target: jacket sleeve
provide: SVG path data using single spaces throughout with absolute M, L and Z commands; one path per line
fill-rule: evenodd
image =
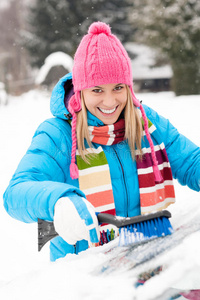
M 85 197 L 83 193 L 78 189 L 78 180 L 72 180 L 69 175 L 69 170 L 71 146 L 71 140 L 70 127 L 65 121 L 57 119 L 49 119 L 40 125 L 35 134 L 32 140 L 32 142 L 27 152 L 20 162 L 16 171 L 11 180 L 7 189 L 4 194 L 4 206 L 6 210 L 12 217 L 25 222 L 34 222 L 39 218 L 51 221 L 53 220 L 54 210 L 54 205 L 60 197 L 76 193 L 81 196 Z
M 158 114 L 153 110 L 144 105 L 147 116 L 155 125 L 162 138 L 165 145 L 171 167 L 172 171 L 173 177 L 178 180 L 180 184 L 185 185 L 196 191 L 200 191 L 200 148 L 191 141 L 186 137 L 178 132 L 178 130 L 166 119 Z

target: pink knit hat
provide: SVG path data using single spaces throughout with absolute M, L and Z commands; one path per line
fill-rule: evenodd
M 146 136 L 150 144 L 152 155 L 154 172 L 157 182 L 161 181 L 161 176 L 159 171 L 152 140 L 148 131 L 148 122 L 143 108 L 139 101 L 136 97 L 133 90 L 133 81 L 131 63 L 130 59 L 125 49 L 117 37 L 111 33 L 110 25 L 100 22 L 95 22 L 89 27 L 88 34 L 83 37 L 76 51 L 74 59 L 74 64 L 72 73 L 72 77 L 74 89 L 74 94 L 70 99 L 68 109 L 72 116 L 72 151 L 71 156 L 72 156 L 70 168 L 70 174 L 72 179 L 78 178 L 78 169 L 75 162 L 76 148 L 76 113 L 82 109 L 81 106 L 80 91 L 92 87 L 112 83 L 120 83 L 127 84 L 129 87 L 131 92 L 134 105 L 140 108 L 144 121 L 144 125 Z

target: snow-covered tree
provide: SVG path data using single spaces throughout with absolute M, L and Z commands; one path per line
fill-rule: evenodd
M 43 64 L 46 57 L 53 52 L 62 51 L 72 56 L 73 56 L 82 36 L 86 33 L 89 25 L 94 21 L 101 21 L 108 22 L 111 26 L 114 33 L 118 35 L 122 42 L 133 40 L 134 28 L 128 17 L 133 4 L 131 0 L 109 0 L 44 0 L 35 0 L 34 3 L 30 9 L 30 13 L 27 19 L 30 25 L 28 30 L 25 35 L 25 46 L 28 50 L 31 56 L 33 66 L 37 66 L 39 67 Z
M 138 24 L 139 28 L 138 33 L 138 39 L 142 42 L 160 49 L 170 61 L 174 75 L 172 84 L 177 95 L 184 94 L 200 94 L 200 10 L 200 1 L 196 0 L 137 0 L 133 3 L 135 4 L 135 9 L 132 15 L 132 21 Z
M 24 25 L 24 19 L 25 9 L 23 0 L 10 0 L 8 1 L 0 1 L 0 39 L 0 80 L 6 84 L 6 88 L 9 92 L 20 92 L 22 87 L 21 84 L 24 78 L 30 77 L 28 68 L 27 67 L 27 60 L 28 62 L 27 54 L 24 48 L 22 47 L 20 35 L 23 29 Z

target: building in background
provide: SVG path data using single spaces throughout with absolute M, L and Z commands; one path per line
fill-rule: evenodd
M 170 65 L 164 63 L 157 65 L 158 56 L 155 50 L 146 46 L 141 44 L 131 43 L 127 43 L 126 48 L 131 58 L 134 84 L 134 88 L 136 92 L 148 92 L 169 91 L 171 88 L 170 84 L 173 74 L 172 69 Z

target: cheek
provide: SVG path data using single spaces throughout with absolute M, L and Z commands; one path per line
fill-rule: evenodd
M 95 100 L 95 98 L 90 96 L 88 96 L 84 97 L 84 99 L 85 105 L 88 110 L 91 110 L 95 108 L 98 102 L 96 98 Z
M 89 109 L 87 108 L 91 106 L 90 105 L 91 101 L 89 96 L 87 92 L 88 91 L 83 91 L 83 97 L 86 108 Z
M 124 95 L 124 96 L 120 98 L 121 105 L 124 106 L 127 104 L 127 95 Z
M 127 96 L 128 98 L 127 91 L 124 91 L 120 96 L 120 98 L 119 99 L 122 105 L 126 105 L 127 101 Z
M 85 102 L 86 107 L 88 110 L 92 109 L 94 105 L 93 106 L 93 101 L 89 99 L 88 98 Z

